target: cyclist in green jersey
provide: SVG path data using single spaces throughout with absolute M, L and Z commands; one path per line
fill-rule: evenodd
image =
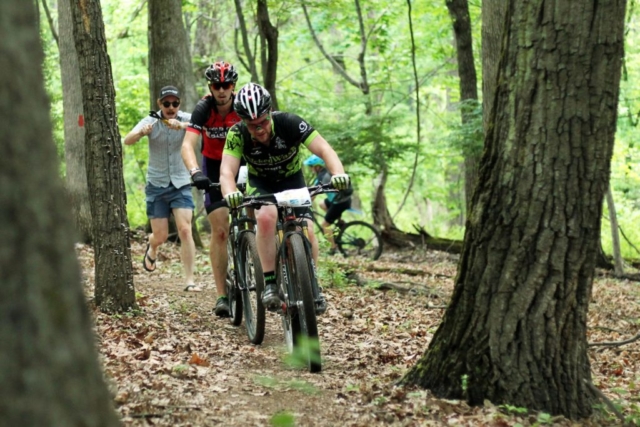
M 228 133 L 220 171 L 221 190 L 227 203 L 231 208 L 237 206 L 243 201 L 243 194 L 236 189 L 235 178 L 243 157 L 248 165 L 248 182 L 252 194 L 266 194 L 306 187 L 302 169 L 303 152 L 300 147 L 305 147 L 324 160 L 331 177 L 330 181 L 335 188 L 344 190 L 349 187 L 350 179 L 335 151 L 323 137 L 309 124 L 303 119 L 295 114 L 271 110 L 271 97 L 267 90 L 258 84 L 248 83 L 238 93 L 234 102 L 234 108 L 243 121 L 231 127 Z M 265 278 L 265 290 L 262 300 L 266 308 L 273 311 L 281 305 L 276 283 L 275 264 L 276 255 L 275 226 L 277 219 L 277 211 L 275 206 L 264 206 L 256 211 L 257 229 L 257 246 Z M 317 263 L 318 251 L 318 243 L 314 233 L 312 221 L 308 221 L 313 258 Z M 299 208 L 303 217 L 312 218 L 308 208 Z

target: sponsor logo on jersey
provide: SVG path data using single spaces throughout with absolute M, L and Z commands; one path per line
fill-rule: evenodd
M 299 127 L 300 133 L 304 133 L 306 132 L 308 128 L 308 124 L 306 122 L 302 121 L 299 125 Z
M 275 144 L 277 149 L 285 149 L 286 147 L 286 143 L 280 137 L 276 137 L 275 140 Z
M 213 127 L 209 128 L 205 128 L 206 135 L 210 138 L 213 139 L 226 139 L 227 128 L 225 127 Z

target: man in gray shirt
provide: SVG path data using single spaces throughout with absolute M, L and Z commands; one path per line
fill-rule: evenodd
M 150 236 L 142 263 L 145 270 L 149 272 L 155 271 L 158 247 L 168 239 L 168 221 L 171 211 L 173 212 L 181 243 L 181 257 L 185 272 L 186 284 L 185 291 L 202 291 L 194 282 L 195 247 L 191 227 L 194 206 L 190 183 L 190 176 L 181 157 L 181 149 L 186 129 L 192 115 L 179 110 L 180 102 L 180 93 L 175 86 L 166 86 L 161 89 L 157 102 L 160 111 L 152 113 L 155 117 L 149 116 L 142 119 L 124 139 L 126 145 L 136 144 L 144 135 L 149 137 L 149 161 L 145 191 L 146 195 L 147 215 L 150 220 L 152 232 Z

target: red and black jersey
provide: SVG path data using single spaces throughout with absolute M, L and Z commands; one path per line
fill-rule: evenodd
M 202 135 L 202 153 L 205 157 L 216 160 L 221 160 L 228 130 L 234 125 L 242 120 L 233 110 L 223 118 L 217 111 L 215 100 L 210 94 L 202 98 L 197 104 L 193 112 L 187 131 L 196 133 Z

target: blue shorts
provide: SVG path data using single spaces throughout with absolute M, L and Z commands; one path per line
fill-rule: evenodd
M 193 210 L 195 206 L 193 200 L 190 185 L 186 185 L 178 189 L 172 184 L 164 188 L 155 186 L 148 183 L 145 188 L 147 211 L 148 219 L 169 218 L 172 209 L 189 209 Z

